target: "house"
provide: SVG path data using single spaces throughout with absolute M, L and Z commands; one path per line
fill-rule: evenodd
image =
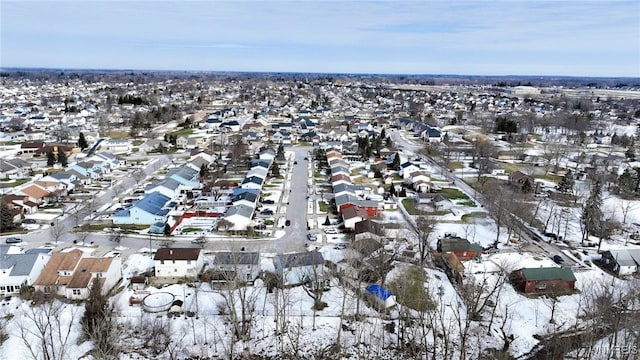
M 350 184 L 352 183 L 349 175 L 341 174 L 337 174 L 339 175 L 335 175 L 331 176 L 330 181 L 331 185 L 335 187 L 336 185 L 341 184 Z
M 366 209 L 355 206 L 351 206 L 344 209 L 341 213 L 344 225 L 346 229 L 354 230 L 356 223 L 369 219 Z
M 314 251 L 307 252 L 283 254 L 277 255 L 274 260 L 275 270 L 281 281 L 282 286 L 287 287 L 305 284 L 315 287 L 316 284 L 325 287 L 328 285 L 328 279 L 325 278 L 324 269 L 324 259 L 321 252 Z
M 525 268 L 514 271 L 510 275 L 510 280 L 516 289 L 527 294 L 533 293 L 538 294 L 560 294 L 574 291 L 575 287 L 576 278 L 570 267 L 542 267 L 538 268 Z
M 372 269 L 376 267 L 376 264 L 384 263 L 387 259 L 384 252 L 384 248 L 381 242 L 373 238 L 361 238 L 361 239 L 353 241 L 348 247 L 359 255 L 356 257 L 364 262 L 364 265 Z
M 441 193 L 418 193 L 417 196 L 417 202 L 420 204 L 424 204 L 432 207 L 436 211 L 443 211 L 451 209 L 453 203 L 445 194 Z
M 0 245 L 0 269 L 2 272 L 0 275 L 0 296 L 19 293 L 22 286 L 30 286 L 38 277 L 50 258 L 50 250 L 32 249 L 22 252 L 22 250 L 16 247 L 4 245 Z
M 534 182 L 534 179 L 530 176 L 526 174 L 521 171 L 517 170 L 510 174 L 509 175 L 509 183 L 514 184 L 521 186 L 528 180 L 533 187 Z
M 218 282 L 239 281 L 252 283 L 258 276 L 260 272 L 260 254 L 257 252 L 220 252 L 215 254 L 213 265 L 213 271 L 212 282 Z
M 370 297 L 374 302 L 378 308 L 385 309 L 389 309 L 397 304 L 396 300 L 396 296 L 390 291 L 377 284 L 371 284 L 366 287 L 367 294 L 371 295 Z
M 438 142 L 438 143 L 442 141 L 443 136 L 442 132 L 438 129 L 437 128 L 426 125 L 424 129 L 420 135 L 423 140 L 427 142 Z
M 412 173 L 420 170 L 419 166 L 416 164 L 410 161 L 406 161 L 400 165 L 399 175 L 403 177 L 406 180 L 410 178 Z
M 622 249 L 611 249 L 601 253 L 601 259 L 597 262 L 608 270 L 613 272 L 621 276 L 630 275 L 638 272 L 640 265 L 640 249 L 630 249 L 624 248 Z
M 456 254 L 457 258 L 461 260 L 465 260 L 474 258 L 479 257 L 482 253 L 483 248 L 478 244 L 474 243 L 472 244 L 466 239 L 461 238 L 454 236 L 448 235 L 444 237 L 437 240 L 437 251 L 443 253 L 451 252 Z
M 204 263 L 203 257 L 200 248 L 159 248 L 154 257 L 155 276 L 160 277 L 183 278 L 196 279 Z
M 160 181 L 147 185 L 144 189 L 145 193 L 149 194 L 154 192 L 158 192 L 167 197 L 173 200 L 177 199 L 180 194 L 181 189 L 183 188 L 182 184 L 175 180 L 171 178 L 166 178 Z
M 415 191 L 423 193 L 431 191 L 432 185 L 431 180 L 430 173 L 426 171 L 422 171 L 418 170 L 420 171 L 415 171 L 409 174 L 409 178 L 406 179 L 412 186 Z
M 163 149 L 168 149 L 172 146 L 169 142 L 159 139 L 150 139 L 144 143 L 139 146 L 139 150 L 144 153 L 159 151 Z
M 19 192 L 28 196 L 30 201 L 39 204 L 44 204 L 46 197 L 51 193 L 40 186 L 33 183 L 19 190 Z
M 183 135 L 176 137 L 176 147 L 180 149 L 185 149 L 189 146 L 188 145 L 189 136 Z
M 98 179 L 102 177 L 106 172 L 107 174 L 110 170 L 106 163 L 99 161 L 88 160 L 86 161 L 79 162 L 67 168 L 67 171 L 75 171 L 80 174 L 86 177 L 93 179 Z
M 242 180 L 240 187 L 244 189 L 261 189 L 264 183 L 264 178 L 262 178 L 258 176 L 251 176 L 244 178 L 243 181 Z
M 122 271 L 121 258 L 117 256 L 115 257 L 99 258 L 87 257 L 80 260 L 72 275 L 70 280 L 67 284 L 65 291 L 65 298 L 75 300 L 84 300 L 88 298 L 92 286 L 94 286 L 94 281 L 99 281 L 101 286 L 101 293 L 105 295 L 115 286 L 122 277 Z
M 270 163 L 275 159 L 276 153 L 273 149 L 266 149 L 259 152 L 259 160 L 265 160 L 269 162 Z
M 185 164 L 179 167 L 169 170 L 166 177 L 174 180 L 180 183 L 186 189 L 197 189 L 201 187 L 199 179 L 200 174 L 199 171 Z
M 33 285 L 36 290 L 48 294 L 55 294 L 59 296 L 64 296 L 70 299 L 82 300 L 88 298 L 91 287 L 95 278 L 100 280 L 102 287 L 102 293 L 105 294 L 121 279 L 121 262 L 120 257 L 104 258 L 94 258 L 90 257 L 84 258 L 82 251 L 76 249 L 68 252 L 64 252 L 54 253 L 43 269 Z
M 259 197 L 256 193 L 248 191 L 246 191 L 241 193 L 234 196 L 233 195 L 232 202 L 233 200 L 233 205 L 245 205 L 255 209 L 257 201 Z
M 224 220 L 230 223 L 230 227 L 225 227 L 225 229 L 220 229 L 220 225 L 217 230 L 246 230 L 250 224 L 254 213 L 254 208 L 250 206 L 242 204 L 238 205 L 234 205 L 228 208 L 223 217 Z
M 381 224 L 370 219 L 367 218 L 355 223 L 354 230 L 354 237 L 356 241 L 362 239 L 370 239 L 381 240 L 384 234 L 384 230 Z
M 332 166 L 330 170 L 332 176 L 340 175 L 341 174 L 346 176 L 350 176 L 350 172 L 348 167 L 340 165 L 334 165 L 336 166 Z
M 173 205 L 170 198 L 158 192 L 154 192 L 145 195 L 142 199 L 134 203 L 127 208 L 115 211 L 113 215 L 113 224 L 133 224 L 150 225 L 160 221 L 165 223 L 167 214 Z
M 115 169 L 120 168 L 126 165 L 126 160 L 122 159 L 111 153 L 105 151 L 101 151 L 93 156 L 92 160 L 103 163 L 105 164 L 107 168 L 111 169 Z
M 255 176 L 263 179 L 263 180 L 267 178 L 268 169 L 266 169 L 262 167 L 253 167 L 246 173 L 245 178 L 249 178 Z
M 108 139 L 100 143 L 100 149 L 116 154 L 128 153 L 131 152 L 133 147 L 131 141 L 127 139 Z

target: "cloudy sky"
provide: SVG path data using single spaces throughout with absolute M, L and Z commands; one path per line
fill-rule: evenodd
M 640 77 L 640 1 L 595 1 L 591 0 L 517 1 L 302 1 L 21 1 L 1 0 L 0 5 L 0 66 L 5 67 L 235 71 L 416 74 L 613 76 Z

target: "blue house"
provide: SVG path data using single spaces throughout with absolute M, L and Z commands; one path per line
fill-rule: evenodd
M 390 291 L 377 284 L 370 284 L 366 289 L 367 293 L 371 294 L 375 300 L 379 305 L 385 309 L 395 306 L 397 304 L 396 300 L 396 296 Z
M 171 207 L 175 203 L 172 203 L 170 198 L 158 192 L 154 192 L 145 195 L 142 199 L 134 203 L 127 208 L 114 212 L 113 217 L 113 224 L 141 224 L 152 225 L 158 222 L 166 222 L 166 217 L 169 212 Z

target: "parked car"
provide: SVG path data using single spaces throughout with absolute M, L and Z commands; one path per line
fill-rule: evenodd
M 324 228 L 323 231 L 327 234 L 336 234 L 338 233 L 337 229 L 336 229 L 332 227 L 326 227 L 328 228 Z
M 294 165 L 297 165 L 299 163 L 296 161 L 294 161 Z
M 562 256 L 558 255 L 554 255 L 552 258 L 554 262 L 556 262 L 558 264 L 563 264 L 564 262 L 564 258 L 563 260 Z
M 192 243 L 197 244 L 202 244 L 206 243 L 206 237 L 202 236 L 199 237 L 191 241 Z
M 20 243 L 23 241 L 19 238 L 15 237 L 8 237 L 7 239 L 6 237 L 5 243 L 10 244 Z
M 261 203 L 266 204 L 274 204 L 274 201 L 269 199 L 266 199 L 261 201 L 263 202 Z
M 316 241 L 317 239 L 317 235 L 314 233 L 308 233 L 307 235 L 307 239 L 310 241 Z
M 285 226 L 290 226 L 291 222 L 288 218 L 285 222 Z
M 24 224 L 36 224 L 36 220 L 34 219 L 25 219 L 21 222 Z
M 262 211 L 261 210 L 260 214 L 265 215 L 272 215 L 274 214 L 273 210 L 270 209 L 266 209 Z

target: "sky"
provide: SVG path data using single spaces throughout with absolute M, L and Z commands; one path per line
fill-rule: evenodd
M 595 1 L 591 0 L 537 1 L 316 1 L 22 1 L 0 0 L 0 67 L 38 67 L 42 68 L 284 72 L 491 75 L 551 75 L 609 77 L 640 77 L 640 1 Z

